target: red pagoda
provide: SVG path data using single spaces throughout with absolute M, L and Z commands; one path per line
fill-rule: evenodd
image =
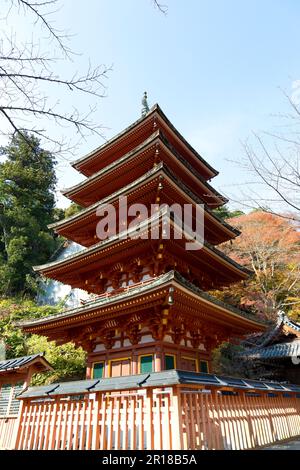
M 88 155 L 74 162 L 72 166 L 87 177 L 84 181 L 62 192 L 67 197 L 84 208 L 80 212 L 51 226 L 56 233 L 83 246 L 83 250 L 69 257 L 35 268 L 41 275 L 84 290 L 91 294 L 92 300 L 78 307 L 53 316 L 23 323 L 23 331 L 45 336 L 59 344 L 71 341 L 87 351 L 87 378 L 112 377 L 172 369 L 207 372 L 211 370 L 211 352 L 219 344 L 233 336 L 242 336 L 251 332 L 264 330 L 264 326 L 252 316 L 246 314 L 211 297 L 207 292 L 248 278 L 250 272 L 224 255 L 216 246 L 239 235 L 237 230 L 218 218 L 212 211 L 227 201 L 208 183 L 217 173 L 186 141 L 167 118 L 158 105 L 146 110 L 141 118 L 115 137 Z M 97 208 L 110 203 L 119 214 L 120 197 L 126 197 L 129 205 L 139 203 L 149 208 L 153 204 L 204 204 L 205 241 L 201 250 L 189 251 L 185 249 L 185 237 L 164 239 L 161 235 L 155 239 L 148 236 L 138 238 L 119 236 L 123 228 L 118 226 L 118 233 L 100 241 L 95 232 L 99 219 Z M 140 231 L 147 236 L 149 225 L 147 220 L 140 223 Z M 170 221 L 172 234 L 178 229 L 176 219 Z M 162 224 L 160 213 L 156 216 L 158 227 Z

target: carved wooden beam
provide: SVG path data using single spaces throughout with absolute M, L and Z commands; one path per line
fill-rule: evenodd
M 140 323 L 137 323 L 130 325 L 125 331 L 126 336 L 128 337 L 131 343 L 131 344 L 135 345 L 139 343 L 141 339 L 141 325 Z

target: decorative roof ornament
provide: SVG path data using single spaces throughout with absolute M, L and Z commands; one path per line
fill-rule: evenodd
M 149 111 L 150 110 L 147 99 L 147 92 L 144 92 L 144 94 L 142 100 L 142 110 L 141 112 L 143 118 Z

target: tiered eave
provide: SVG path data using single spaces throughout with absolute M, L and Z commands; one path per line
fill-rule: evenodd
M 92 246 L 95 242 L 96 226 L 100 219 L 97 215 L 97 209 L 108 204 L 113 204 L 118 214 L 119 198 L 126 197 L 129 205 L 137 202 L 145 204 L 149 210 L 152 204 L 156 203 L 159 197 L 159 205 L 166 204 L 170 206 L 176 201 L 183 206 L 185 204 L 204 204 L 204 212 L 205 239 L 211 244 L 216 245 L 234 238 L 241 233 L 238 230 L 217 217 L 214 212 L 210 210 L 206 204 L 199 198 L 179 179 L 173 174 L 163 162 L 161 162 L 136 180 L 105 198 L 95 203 L 76 214 L 70 217 L 50 225 L 49 228 L 54 229 L 56 233 L 80 244 L 84 246 Z
M 34 268 L 42 275 L 88 292 L 93 300 L 75 309 L 53 316 L 21 324 L 26 332 L 42 334 L 60 343 L 71 341 L 88 351 L 87 377 L 106 376 L 126 375 L 173 368 L 208 371 L 211 361 L 211 352 L 220 342 L 255 331 L 262 331 L 265 327 L 257 319 L 214 299 L 205 292 L 247 279 L 251 272 L 223 254 L 216 246 L 239 235 L 239 231 L 219 219 L 212 211 L 228 201 L 207 182 L 218 173 L 185 141 L 156 104 L 146 115 L 90 154 L 74 162 L 73 166 L 88 178 L 62 193 L 83 208 L 82 212 L 50 226 L 59 234 L 84 246 L 83 250 L 69 257 Z M 126 197 L 128 207 L 139 203 L 147 213 L 139 216 L 135 211 L 125 220 L 120 217 L 122 200 Z M 166 206 L 172 207 L 175 203 L 182 211 L 186 204 L 194 211 L 187 224 L 176 214 L 170 217 Z M 195 239 L 195 226 L 199 221 L 194 210 L 201 204 L 203 219 L 197 229 L 203 228 L 203 240 Z M 107 223 L 109 228 L 106 239 L 97 236 L 98 222 Z M 99 206 L 113 209 L 107 221 L 98 211 Z M 118 224 L 115 228 L 107 222 L 116 217 Z
M 112 162 L 149 138 L 152 133 L 159 129 L 163 131 L 172 145 L 193 165 L 194 164 L 205 180 L 211 179 L 219 173 L 207 163 L 184 138 L 173 125 L 162 111 L 158 104 L 155 104 L 146 115 L 142 117 L 126 128 L 121 132 L 105 143 L 85 156 L 75 161 L 72 166 L 86 176 L 90 176 L 94 174 L 102 168 Z

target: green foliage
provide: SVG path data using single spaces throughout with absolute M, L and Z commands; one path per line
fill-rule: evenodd
M 39 292 L 39 282 L 31 266 L 42 264 L 49 260 L 62 240 L 53 236 L 46 225 L 78 212 L 79 206 L 72 204 L 66 211 L 55 208 L 54 190 L 56 182 L 54 156 L 41 148 L 38 139 L 33 136 L 26 135 L 26 139 L 19 136 L 14 136 L 8 146 L 0 149 L 0 153 L 6 157 L 5 162 L 0 164 L 0 297 L 0 341 L 4 341 L 6 348 L 6 357 L 10 358 L 43 352 L 54 368 L 53 372 L 36 375 L 33 382 L 37 384 L 75 378 L 84 378 L 85 368 L 85 351 L 76 348 L 71 342 L 57 347 L 54 342 L 50 342 L 44 337 L 26 335 L 15 325 L 20 321 L 31 318 L 39 318 L 58 313 L 63 306 L 39 306 L 30 298 Z
M 238 210 L 230 210 L 227 205 L 224 205 L 213 210 L 213 211 L 217 216 L 223 220 L 225 220 L 231 218 L 238 217 L 244 214 L 242 211 Z
M 67 343 L 61 346 L 56 346 L 54 341 L 50 342 L 44 337 L 41 337 L 33 334 L 27 341 L 28 353 L 33 354 L 43 351 L 46 358 L 54 368 L 54 371 L 35 375 L 32 382 L 33 385 L 37 385 L 45 383 L 51 383 L 55 381 L 79 380 L 85 378 L 85 363 L 86 353 L 80 348 L 76 349 L 73 343 Z
M 56 241 L 46 226 L 54 220 L 55 213 L 54 208 L 55 204 L 54 191 L 56 182 L 55 169 L 55 159 L 50 153 L 42 149 L 37 138 L 27 135 L 26 140 L 17 134 L 12 139 L 9 145 L 0 149 L 0 154 L 5 155 L 6 159 L 0 166 L 0 295 L 6 296 L 25 295 L 33 296 L 37 291 L 38 287 L 32 266 L 42 264 L 47 261 L 55 249 Z
M 262 364 L 258 364 L 257 361 L 252 361 L 243 357 L 242 353 L 245 352 L 245 348 L 240 344 L 235 344 L 227 342 L 223 342 L 212 352 L 212 365 L 214 373 L 227 376 L 257 379 L 262 378 L 272 379 L 272 373 Z
M 234 288 L 225 286 L 221 291 L 212 293 L 224 301 L 252 312 L 270 321 L 277 321 L 277 311 L 283 310 L 297 321 L 300 313 L 300 233 L 296 225 L 283 218 L 260 211 L 254 211 L 248 214 L 234 219 L 232 223 L 242 231 L 241 235 L 231 242 L 225 243 L 222 248 L 227 255 L 253 272 L 252 276 L 244 282 L 236 284 Z
M 82 210 L 82 208 L 77 204 L 72 202 L 69 207 L 65 209 L 64 214 L 64 218 L 68 218 L 76 214 Z
M 76 349 L 73 343 L 67 343 L 61 346 L 56 346 L 54 342 L 50 342 L 44 337 L 33 335 L 25 335 L 16 325 L 17 322 L 30 318 L 36 319 L 59 313 L 62 305 L 53 306 L 39 306 L 31 300 L 5 299 L 0 301 L 0 340 L 4 341 L 6 345 L 6 357 L 9 358 L 19 357 L 25 355 L 45 352 L 46 359 L 50 362 L 55 371 L 44 374 L 37 374 L 32 383 L 36 384 L 49 383 L 59 380 L 82 379 L 85 374 L 85 352 L 80 348 Z
M 55 207 L 53 211 L 53 222 L 57 222 L 65 218 L 65 213 L 64 209 Z
M 240 369 L 245 367 L 241 365 L 242 361 L 236 361 L 237 356 L 243 351 L 241 346 L 226 342 L 223 342 L 220 346 L 213 351 L 212 358 L 213 369 L 216 374 L 234 376 L 245 375 L 244 373 L 240 374 Z M 236 370 L 236 362 L 238 362 L 238 370 Z
M 78 213 L 82 210 L 82 207 L 77 204 L 73 202 L 65 209 L 57 208 L 54 209 L 54 214 L 53 219 L 54 217 L 54 222 L 59 221 L 63 219 L 68 218 Z
M 7 299 L 0 300 L 0 339 L 4 340 L 6 345 L 6 352 L 7 358 L 11 358 L 29 354 L 28 353 L 28 348 L 25 336 L 20 329 L 15 326 L 16 322 L 22 321 L 28 318 L 41 318 L 59 312 L 59 307 L 41 306 L 37 306 L 33 301 L 29 300 Z

